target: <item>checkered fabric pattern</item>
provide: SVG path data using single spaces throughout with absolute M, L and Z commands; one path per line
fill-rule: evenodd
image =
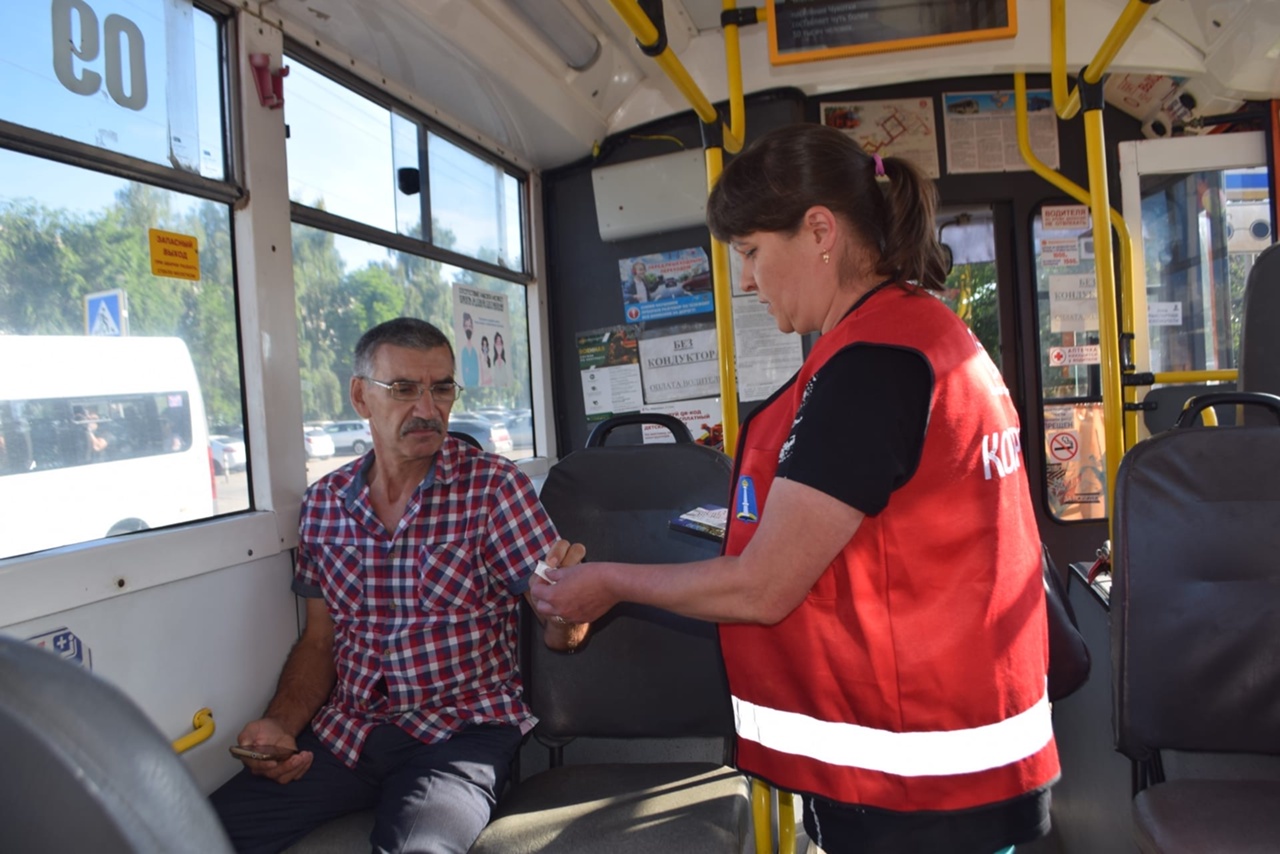
M 510 461 L 448 438 L 429 475 L 416 490 L 394 532 L 387 532 L 371 508 L 365 474 L 374 457 L 358 459 L 314 483 L 304 498 L 294 590 L 302 596 L 323 596 L 335 626 L 336 687 L 312 722 L 313 731 L 349 766 L 354 767 L 368 733 L 379 724 L 392 723 L 426 743 L 440 741 L 468 724 L 496 722 L 519 725 L 527 731 L 535 722 L 523 701 L 517 661 L 517 605 L 538 559 L 546 555 L 558 537 L 528 478 Z

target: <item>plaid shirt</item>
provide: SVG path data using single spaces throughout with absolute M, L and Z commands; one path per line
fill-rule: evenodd
M 517 605 L 537 560 L 546 555 L 558 537 L 528 478 L 511 462 L 447 438 L 429 474 L 415 491 L 393 533 L 386 531 L 371 507 L 366 477 L 374 454 L 355 460 L 311 485 L 304 498 L 294 591 L 303 597 L 323 597 L 335 626 L 336 685 L 328 701 L 311 722 L 315 734 L 349 766 L 354 768 L 369 732 L 379 724 L 392 723 L 426 743 L 439 742 L 469 724 L 492 722 L 517 724 L 526 732 L 536 722 L 524 704 L 517 662 Z

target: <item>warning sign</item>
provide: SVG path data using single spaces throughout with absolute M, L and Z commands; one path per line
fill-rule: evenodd
M 1058 230 L 1079 231 L 1090 228 L 1090 216 L 1089 207 L 1082 205 L 1046 205 L 1041 208 L 1041 225 L 1044 230 Z
M 196 237 L 149 228 L 149 237 L 152 275 L 198 281 L 200 276 L 198 241 Z
M 1068 462 L 1077 456 L 1079 449 L 1079 437 L 1073 430 L 1050 434 L 1048 443 L 1051 456 L 1058 462 Z
M 1049 362 L 1051 366 L 1058 367 L 1064 366 L 1100 364 L 1100 344 L 1063 347 L 1049 347 Z

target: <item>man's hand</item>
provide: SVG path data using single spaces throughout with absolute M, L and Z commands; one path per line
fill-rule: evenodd
M 569 622 L 557 616 L 547 617 L 537 609 L 537 590 L 553 584 L 544 573 L 545 569 L 540 565 L 535 577 L 531 578 L 529 591 L 526 595 L 533 610 L 544 627 L 544 643 L 553 650 L 572 652 L 585 640 L 589 630 L 589 624 L 584 622 Z M 564 540 L 558 540 L 543 563 L 548 570 L 578 565 L 585 555 L 585 546 L 579 543 L 572 544 Z
M 282 784 L 288 783 L 301 777 L 311 766 L 313 759 L 312 752 L 299 752 L 283 761 L 272 761 L 243 758 L 241 760 L 254 775 L 263 776 Z M 263 718 L 247 724 L 237 737 L 237 743 L 246 746 L 271 746 L 288 748 L 294 751 L 297 747 L 295 739 L 274 720 L 270 718 Z

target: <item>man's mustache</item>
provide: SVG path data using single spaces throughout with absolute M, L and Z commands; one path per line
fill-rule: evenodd
M 402 437 L 412 432 L 423 430 L 433 430 L 442 434 L 444 433 L 444 425 L 442 421 L 438 419 L 424 419 L 416 417 L 405 423 L 401 430 L 400 434 Z

